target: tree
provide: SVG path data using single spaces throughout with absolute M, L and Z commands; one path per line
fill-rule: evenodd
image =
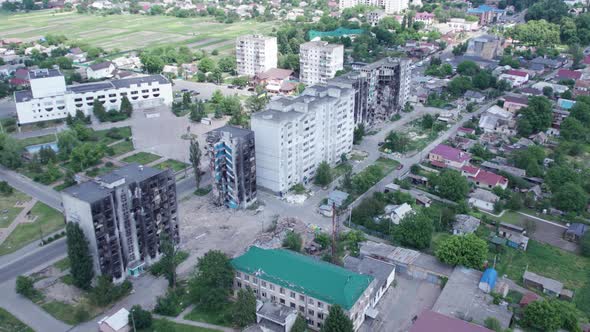
M 107 120 L 107 114 L 104 106 L 96 97 L 93 102 L 93 114 L 98 118 L 100 122 L 103 122 Z
M 580 240 L 580 246 L 582 255 L 586 257 L 590 257 L 590 232 L 585 232 L 581 239 Z
M 255 113 L 263 110 L 269 102 L 270 98 L 266 92 L 263 86 L 258 85 L 255 89 L 255 94 L 247 98 L 245 104 L 246 108 L 252 113 Z
M 189 117 L 191 121 L 196 122 L 200 122 L 204 116 L 205 114 L 205 109 L 204 104 L 201 100 L 196 103 L 191 105 L 190 108 L 190 112 Z
M 9 196 L 13 194 L 14 193 L 14 189 L 5 181 L 0 181 L 0 195 L 7 196 Z
M 537 96 L 529 98 L 528 106 L 519 110 L 520 117 L 518 121 L 518 128 L 519 134 L 525 136 L 547 130 L 552 122 L 552 105 L 546 97 Z
M 559 316 L 559 310 L 550 300 L 542 300 L 540 301 L 535 301 L 531 303 L 525 308 L 522 321 L 525 326 L 533 327 L 543 331 L 552 332 L 557 331 L 561 326 L 561 319 Z
M 212 103 L 218 105 L 222 103 L 224 99 L 224 97 L 221 91 L 222 90 L 216 89 L 212 95 L 211 100 Z
M 97 144 L 88 142 L 77 146 L 72 150 L 70 157 L 70 164 L 73 170 L 78 172 L 83 170 L 91 166 L 98 164 L 105 154 L 106 148 L 104 144 Z
M 331 169 L 328 163 L 324 161 L 322 161 L 318 166 L 314 180 L 314 183 L 319 186 L 325 186 L 329 185 L 332 181 L 332 178 Z
M 21 154 L 22 146 L 17 140 L 6 134 L 0 132 L 0 163 L 6 167 L 13 169 L 20 167 L 22 163 L 21 158 Z
M 198 67 L 201 72 L 205 73 L 212 72 L 215 68 L 215 64 L 213 60 L 207 57 L 203 57 L 199 62 Z
M 328 317 L 325 319 L 324 324 L 321 329 L 321 332 L 352 332 L 354 331 L 352 322 L 346 315 L 342 309 L 339 305 L 333 305 L 329 311 Z
M 81 143 L 76 134 L 74 130 L 66 130 L 57 134 L 58 139 L 57 143 L 58 149 L 58 156 L 63 160 L 67 160 L 74 148 L 81 144 Z
M 138 330 L 149 329 L 152 325 L 152 315 L 150 311 L 145 310 L 139 305 L 135 305 L 131 307 L 128 318 L 134 328 Z
M 192 164 L 193 168 L 193 172 L 195 177 L 196 187 L 198 188 L 200 187 L 201 177 L 200 161 L 201 159 L 202 153 L 200 149 L 198 140 L 197 140 L 193 138 L 191 141 L 189 149 L 190 156 L 189 156 L 191 164 Z
M 202 257 L 198 261 L 194 276 L 189 281 L 189 295 L 192 302 L 206 310 L 211 311 L 220 310 L 227 301 L 232 289 L 234 277 L 234 270 L 228 257 L 221 251 L 213 250 L 208 252 Z
M 234 324 L 242 328 L 256 322 L 256 297 L 254 293 L 250 287 L 246 289 L 240 289 L 237 294 L 237 299 L 235 303 L 232 307 L 232 315 Z
M 70 262 L 70 273 L 73 278 L 74 285 L 82 289 L 86 290 L 90 289 L 92 279 L 94 275 L 93 264 L 93 260 L 90 253 L 88 240 L 77 222 L 68 222 L 66 226 L 67 246 L 67 251 Z
M 291 332 L 306 332 L 307 330 L 307 323 L 304 317 L 300 314 L 299 313 L 292 327 L 291 328 Z
M 166 278 L 168 282 L 168 286 L 174 289 L 176 285 L 177 277 L 176 269 L 178 264 L 178 262 L 176 258 L 178 251 L 171 237 L 167 233 L 163 233 L 160 237 L 160 250 L 162 253 L 162 257 L 160 261 L 160 265 L 162 266 L 163 273 Z
M 484 324 L 485 327 L 496 332 L 502 332 L 503 330 L 500 322 L 494 317 L 489 317 L 485 319 Z
M 457 201 L 461 200 L 465 198 L 469 190 L 469 185 L 465 177 L 464 177 L 458 172 L 454 170 L 449 169 L 445 169 L 434 179 L 433 183 L 435 187 L 435 190 L 439 196 L 453 201 Z
M 287 232 L 286 236 L 283 242 L 283 247 L 296 252 L 300 252 L 302 248 L 303 241 L 300 234 L 297 233 L 293 231 L 288 231 L 290 232 Z
M 447 87 L 447 89 L 451 95 L 457 97 L 462 95 L 467 91 L 473 88 L 473 85 L 470 77 L 460 76 L 453 78 L 449 83 Z
M 560 44 L 560 33 L 559 26 L 556 24 L 550 23 L 545 20 L 533 20 L 523 24 L 518 24 L 506 32 L 506 35 L 514 38 L 518 40 L 522 43 L 529 46 L 550 46 Z
M 581 186 L 575 183 L 566 183 L 559 188 L 558 191 L 553 194 L 551 201 L 554 206 L 558 209 L 568 212 L 582 212 L 585 208 L 587 204 L 588 200 L 588 196 Z
M 589 135 L 588 129 L 584 125 L 581 121 L 573 117 L 568 117 L 560 124 L 560 136 L 569 141 L 577 141 L 584 142 L 588 141 Z
M 234 57 L 224 57 L 220 59 L 218 63 L 218 67 L 221 71 L 226 72 L 232 73 L 235 72 L 236 68 L 236 58 Z
M 480 70 L 479 66 L 474 62 L 472 61 L 462 61 L 457 67 L 457 72 L 460 74 L 468 76 L 473 76 L 479 72 Z
M 120 112 L 126 114 L 130 118 L 133 111 L 133 107 L 128 98 L 126 97 L 128 96 L 124 96 L 121 101 L 120 110 Z
M 23 276 L 21 275 L 17 277 L 16 282 L 16 292 L 21 295 L 26 296 L 24 297 L 31 298 L 36 292 L 36 291 L 34 287 L 34 282 L 32 278 L 27 276 Z
M 161 73 L 165 64 L 161 57 L 157 55 L 153 55 L 146 52 L 142 52 L 140 56 L 140 60 L 143 66 L 144 70 L 151 74 Z M 155 7 L 154 5 L 152 8 Z
M 406 153 L 410 147 L 411 140 L 406 133 L 400 132 L 391 131 L 387 136 L 383 145 L 384 148 L 395 152 Z
M 365 129 L 364 124 L 360 123 L 354 130 L 353 135 L 353 144 L 357 145 L 361 143 L 364 135 L 365 135 Z
M 441 243 L 436 250 L 436 257 L 442 262 L 453 266 L 460 265 L 477 269 L 481 268 L 488 255 L 488 249 L 487 242 L 472 234 L 468 234 L 466 235 L 455 235 L 450 237 Z
M 424 249 L 429 247 L 434 229 L 432 221 L 428 215 L 423 211 L 415 211 L 406 215 L 400 222 L 399 226 L 396 227 L 394 237 L 399 240 L 402 245 L 409 246 L 418 249 Z

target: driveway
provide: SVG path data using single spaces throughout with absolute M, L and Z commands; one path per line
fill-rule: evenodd
M 567 228 L 566 226 L 531 215 L 518 212 L 522 217 L 522 221 L 531 220 L 535 221 L 535 227 L 533 231 L 529 231 L 529 235 L 531 238 L 540 242 L 548 244 L 570 252 L 579 253 L 579 246 L 575 243 L 568 241 L 563 238 L 563 234 Z
M 361 332 L 386 331 L 391 332 L 400 332 L 409 330 L 412 323 L 412 319 L 426 309 L 431 309 L 442 291 L 440 286 L 420 280 L 409 279 L 407 276 L 396 274 L 395 279 L 397 283 L 396 287 L 392 285 L 381 299 L 376 308 L 380 312 L 375 320 L 367 318 L 358 331 Z

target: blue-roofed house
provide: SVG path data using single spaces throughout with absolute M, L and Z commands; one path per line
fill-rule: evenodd
M 479 17 L 479 21 L 480 25 L 485 25 L 497 22 L 501 17 L 505 15 L 505 10 L 500 9 L 487 5 L 481 5 L 476 8 L 471 8 L 466 12 L 470 15 L 474 15 Z
M 494 268 L 489 268 L 484 271 L 479 283 L 479 288 L 483 291 L 487 293 L 489 293 L 493 291 L 496 283 L 497 277 L 497 272 Z

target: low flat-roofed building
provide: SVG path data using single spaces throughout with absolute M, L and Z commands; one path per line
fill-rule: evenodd
M 455 216 L 455 221 L 453 224 L 453 235 L 460 235 L 471 234 L 476 231 L 480 224 L 480 220 L 472 216 L 464 214 L 459 214 Z
M 373 258 L 367 256 L 358 258 L 351 256 L 346 256 L 344 259 L 344 268 L 360 274 L 369 275 L 375 278 L 376 282 L 371 298 L 371 306 L 374 308 L 395 279 L 395 264 L 389 263 Z
M 542 291 L 542 292 L 551 296 L 558 296 L 561 294 L 564 287 L 562 282 L 549 278 L 545 277 L 529 271 L 525 271 L 523 277 L 523 282 L 525 286 L 535 288 Z
M 409 330 L 409 332 L 432 332 L 434 331 L 439 332 L 491 332 L 493 331 L 484 327 L 456 318 L 446 316 L 431 310 L 424 310 L 418 317 Z
M 493 304 L 493 297 L 479 289 L 479 283 L 483 273 L 480 271 L 463 267 L 456 267 L 447 282 L 440 296 L 433 306 L 432 310 L 446 316 L 472 322 L 478 324 L 483 325 L 485 320 L 489 317 L 497 318 L 503 330 L 509 327 L 513 314 L 506 306 Z

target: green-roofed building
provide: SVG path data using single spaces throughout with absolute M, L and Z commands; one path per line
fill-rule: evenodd
M 264 249 L 253 246 L 244 254 L 232 260 L 232 264 L 236 270 L 235 289 L 251 287 L 261 301 L 269 300 L 296 309 L 306 318 L 309 325 L 315 329 L 320 329 L 331 305 L 340 305 L 347 313 L 354 325 L 355 330 L 360 327 L 370 306 L 370 299 L 371 293 L 376 283 L 372 276 L 359 274 L 320 260 L 284 249 Z

